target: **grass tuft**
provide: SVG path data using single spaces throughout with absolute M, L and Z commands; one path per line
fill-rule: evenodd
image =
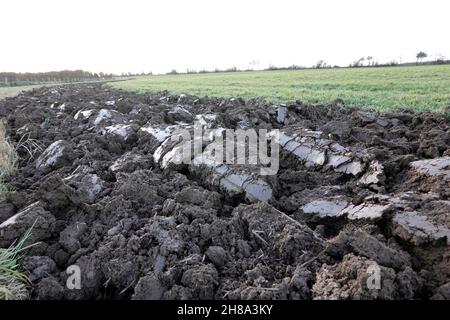
M 0 120 L 0 201 L 4 200 L 6 194 L 11 191 L 9 187 L 4 181 L 5 177 L 13 172 L 16 168 L 18 159 L 16 151 L 12 144 L 6 136 L 6 130 L 4 124 Z
M 29 296 L 27 286 L 28 281 L 26 277 L 19 269 L 18 261 L 21 255 L 20 253 L 28 247 L 23 246 L 29 237 L 30 237 L 34 224 L 25 234 L 19 242 L 6 249 L 0 248 L 0 300 L 20 300 L 27 299 Z M 6 138 L 6 130 L 4 124 L 0 120 L 0 201 L 4 200 L 5 196 L 10 190 L 9 186 L 4 183 L 5 176 L 10 175 L 16 168 L 17 160 L 17 154 L 15 149 L 11 142 Z
M 18 243 L 10 246 L 9 248 L 5 249 L 0 248 L 0 300 L 24 300 L 29 298 L 29 293 L 27 289 L 28 280 L 25 274 L 20 271 L 20 267 L 18 261 L 21 257 L 21 253 L 32 246 L 25 246 L 25 243 L 30 237 L 34 224 L 27 231 Z

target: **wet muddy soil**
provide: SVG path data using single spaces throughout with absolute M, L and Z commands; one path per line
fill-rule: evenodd
M 345 107 L 341 101 L 328 105 L 311 106 L 298 101 L 275 107 L 260 100 L 224 99 L 162 93 L 140 95 L 113 90 L 102 84 L 88 84 L 37 89 L 0 101 L 0 117 L 6 119 L 8 134 L 17 146 L 20 158 L 19 169 L 6 180 L 13 190 L 0 205 L 0 247 L 7 247 L 34 225 L 29 243 L 39 243 L 26 252 L 22 262 L 31 282 L 32 297 L 36 299 L 450 299 L 450 119 L 441 113 L 415 113 L 405 110 L 381 114 L 362 109 Z M 216 163 L 206 151 L 213 141 L 206 139 L 191 164 L 180 164 L 176 160 L 182 150 L 170 140 L 173 132 L 181 127 L 191 131 L 194 121 L 216 134 L 225 129 L 279 129 L 279 136 L 264 136 L 280 150 L 279 170 L 274 175 L 263 175 L 252 166 Z M 66 285 L 68 267 L 77 265 L 81 272 L 81 289 L 69 289 Z

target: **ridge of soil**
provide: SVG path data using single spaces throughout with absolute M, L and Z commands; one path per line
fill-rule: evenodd
M 326 105 L 310 105 L 297 101 L 286 104 L 286 115 L 281 118 L 276 108 L 260 99 L 245 100 L 173 95 L 168 93 L 138 94 L 114 90 L 102 84 L 78 84 L 37 89 L 0 101 L 0 117 L 6 119 L 8 134 L 13 142 L 21 146 L 18 150 L 21 161 L 18 170 L 6 180 L 14 190 L 0 205 L 0 247 L 8 246 L 36 221 L 31 242 L 41 242 L 26 252 L 23 263 L 32 284 L 32 296 L 37 299 L 450 299 L 450 120 L 445 115 L 431 112 L 415 113 L 407 110 L 379 113 L 344 106 L 342 100 Z M 250 191 L 242 186 L 233 192 L 211 177 L 218 177 L 208 168 L 170 165 L 169 151 L 174 146 L 162 146 L 169 127 L 189 124 L 201 117 L 211 129 L 230 128 L 280 129 L 292 141 L 281 144 L 280 167 L 276 175 L 254 179 L 270 187 L 269 201 L 249 197 Z M 67 269 L 71 264 L 81 267 L 82 289 L 71 290 L 66 287 Z M 371 267 L 375 266 L 381 277 L 381 288 L 368 288 Z M 246 168 L 232 167 L 233 174 L 250 175 Z M 154 157 L 159 147 L 169 166 Z

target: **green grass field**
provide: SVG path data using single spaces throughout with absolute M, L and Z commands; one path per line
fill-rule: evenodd
M 0 99 L 2 99 L 6 97 L 11 97 L 16 95 L 23 91 L 30 90 L 37 87 L 39 87 L 42 85 L 37 85 L 33 86 L 27 86 L 7 87 L 0 87 Z
M 108 82 L 112 82 L 120 80 L 123 81 L 122 78 L 112 78 L 114 79 L 108 81 L 104 80 L 94 81 L 93 80 L 77 82 L 54 82 L 37 84 L 33 85 L 19 86 L 15 86 L 1 87 L 0 85 L 0 100 L 7 97 L 11 97 L 15 96 L 21 92 L 30 90 L 34 88 L 47 87 L 69 84 L 91 83 Z
M 239 96 L 245 98 L 264 97 L 269 101 L 276 103 L 284 101 L 297 100 L 313 103 L 327 103 L 339 98 L 343 99 L 346 105 L 351 106 L 369 107 L 379 110 L 388 110 L 400 107 L 406 107 L 418 111 L 428 110 L 443 111 L 445 107 L 450 105 L 450 65 L 433 65 L 431 66 L 410 66 L 367 68 L 311 69 L 303 70 L 269 71 L 171 75 L 149 76 L 137 77 L 128 81 L 112 83 L 111 87 L 138 92 L 152 92 L 164 90 L 168 90 L 173 93 L 187 93 L 202 96 Z

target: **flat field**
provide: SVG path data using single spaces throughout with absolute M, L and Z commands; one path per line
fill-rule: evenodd
M 443 111 L 450 103 L 450 65 L 434 65 L 430 66 L 402 66 L 394 67 L 362 68 L 311 69 L 299 70 L 265 71 L 166 75 L 144 76 L 125 81 L 112 83 L 112 87 L 137 92 L 151 92 L 167 90 L 173 93 L 187 93 L 202 96 L 239 96 L 245 98 L 264 97 L 269 101 L 276 103 L 291 100 L 300 100 L 312 103 L 328 103 L 340 97 L 348 106 L 370 107 L 377 110 L 384 111 L 400 107 L 410 108 L 416 111 L 432 110 L 437 111 Z
M 40 87 L 43 85 L 34 85 L 30 86 L 26 86 L 8 87 L 0 87 L 0 99 L 2 99 L 8 97 L 16 96 L 18 94 L 23 91 L 30 90 L 34 88 Z

